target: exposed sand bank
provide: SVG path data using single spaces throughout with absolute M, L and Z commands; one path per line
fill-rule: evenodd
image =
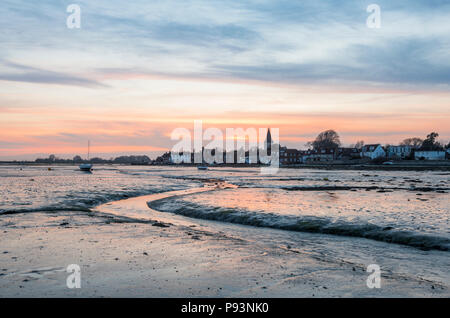
M 0 249 L 0 297 L 220 297 L 432 297 L 450 297 L 448 286 L 420 278 L 383 273 L 381 289 L 370 289 L 365 285 L 368 274 L 365 267 L 358 264 L 321 258 L 300 247 L 275 246 L 262 241 L 244 239 L 235 233 L 227 231 L 219 231 L 220 225 L 208 227 L 194 220 L 179 218 L 148 209 L 147 196 L 124 200 L 102 206 L 103 212 L 126 209 L 135 211 L 137 219 L 127 218 L 96 212 L 29 213 L 5 215 L 0 219 L 1 238 Z M 81 268 L 81 289 L 69 289 L 66 285 L 66 267 L 70 264 L 78 264 Z M 209 191 L 222 184 L 212 184 L 212 187 L 171 193 L 170 195 L 185 195 L 193 191 Z M 167 193 L 150 196 L 154 199 L 166 197 Z M 148 217 L 141 218 L 146 208 Z

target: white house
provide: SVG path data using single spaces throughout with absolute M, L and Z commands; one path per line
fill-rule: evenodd
M 445 151 L 415 151 L 415 160 L 421 160 L 419 159 L 428 160 L 445 160 Z
M 179 164 L 182 163 L 191 163 L 191 153 L 189 152 L 183 153 L 185 152 L 175 153 L 171 152 L 171 156 L 170 157 L 171 163 Z
M 370 145 L 364 145 L 362 148 L 361 153 L 361 157 L 367 157 L 371 159 L 375 159 L 381 157 L 385 157 L 386 155 L 386 153 L 380 144 L 372 144 Z
M 409 146 L 402 145 L 400 146 L 389 146 L 388 149 L 388 157 L 391 158 L 399 158 L 403 159 L 407 157 L 411 154 L 412 148 L 413 147 Z

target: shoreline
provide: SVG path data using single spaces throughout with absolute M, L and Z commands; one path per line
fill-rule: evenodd
M 90 213 L 64 211 L 48 213 L 43 212 L 14 214 L 2 216 L 0 226 L 3 233 L 0 255 L 0 297 L 403 297 L 450 297 L 449 287 L 447 283 L 418 275 L 399 272 L 392 265 L 372 256 L 379 249 L 385 249 L 388 245 L 363 239 L 340 238 L 304 233 L 287 233 L 281 230 L 263 229 L 188 218 L 153 210 L 147 207 L 149 197 L 155 200 L 174 195 L 186 195 L 200 191 L 213 191 L 221 185 L 212 181 L 207 187 L 154 194 L 107 203 Z M 367 274 L 366 265 L 375 262 L 383 264 L 382 289 L 369 289 L 366 285 Z M 77 264 L 81 266 L 82 289 L 67 289 L 66 284 L 67 275 L 65 268 L 70 264 Z M 340 245 L 352 251 L 360 250 L 364 258 L 338 257 L 328 255 L 335 247 Z M 394 245 L 388 247 L 397 255 L 407 257 L 412 250 Z M 276 236 L 287 244 L 274 245 L 270 238 Z M 294 246 L 289 240 L 293 238 L 301 243 Z M 122 209 L 127 209 L 127 216 L 121 215 Z M 429 252 L 437 255 L 443 252 Z
M 303 164 L 281 165 L 279 169 L 296 169 L 329 170 L 362 171 L 450 171 L 450 160 L 435 162 L 431 161 L 425 162 L 415 161 L 396 163 L 391 165 L 373 164 L 332 163 L 312 164 Z M 15 162 L 0 162 L 0 166 L 18 166 L 22 167 L 26 166 L 35 167 L 73 167 L 77 168 L 79 164 L 53 163 Z M 197 164 L 95 164 L 95 166 L 106 166 L 119 167 L 123 166 L 144 167 L 169 167 L 176 168 L 197 167 Z M 219 168 L 256 168 L 265 167 L 265 165 L 253 164 L 221 164 L 211 166 L 210 169 Z
M 284 247 L 271 247 L 263 243 L 251 242 L 227 234 L 199 229 L 195 223 L 188 226 L 156 223 L 134 222 L 130 220 L 116 220 L 102 217 L 67 213 L 59 215 L 40 213 L 32 216 L 33 225 L 25 225 L 31 221 L 26 215 L 16 215 L 9 221 L 20 223 L 26 228 L 32 226 L 32 231 L 19 228 L 9 228 L 3 235 L 7 243 L 2 247 L 0 275 L 0 297 L 309 297 L 449 297 L 448 287 L 429 280 L 398 275 L 388 272 L 382 274 L 383 284 L 381 289 L 369 289 L 366 285 L 367 273 L 363 265 L 344 262 L 330 262 L 311 255 L 306 251 Z M 66 288 L 66 267 L 70 264 L 78 264 L 81 269 L 81 289 Z M 20 251 L 13 247 L 18 240 L 21 244 Z

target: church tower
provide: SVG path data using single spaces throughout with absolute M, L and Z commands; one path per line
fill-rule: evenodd
M 267 132 L 265 144 L 265 149 L 267 149 L 267 155 L 271 155 L 272 138 L 271 136 L 270 129 L 269 127 Z

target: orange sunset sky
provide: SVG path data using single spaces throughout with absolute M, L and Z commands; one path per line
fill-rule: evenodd
M 298 4 L 282 1 L 272 3 L 199 1 L 183 2 L 136 1 L 124 8 L 119 1 L 81 1 L 81 29 L 67 29 L 65 6 L 51 1 L 32 3 L 24 1 L 7 2 L 0 8 L 0 43 L 0 160 L 29 159 L 55 154 L 64 158 L 85 154 L 87 141 L 91 141 L 92 155 L 107 158 L 122 154 L 146 154 L 152 157 L 170 149 L 175 142 L 170 140 L 172 130 L 179 127 L 193 129 L 193 120 L 202 120 L 204 127 L 230 128 L 267 127 L 279 128 L 281 144 L 301 148 L 323 130 L 335 128 L 345 146 L 359 141 L 396 144 L 408 137 L 424 137 L 432 131 L 438 132 L 442 142 L 450 142 L 450 65 L 449 14 L 427 5 L 395 6 L 382 1 L 383 26 L 376 30 L 366 28 L 366 2 L 360 0 L 352 6 L 345 5 L 336 9 L 334 1 L 306 1 Z

